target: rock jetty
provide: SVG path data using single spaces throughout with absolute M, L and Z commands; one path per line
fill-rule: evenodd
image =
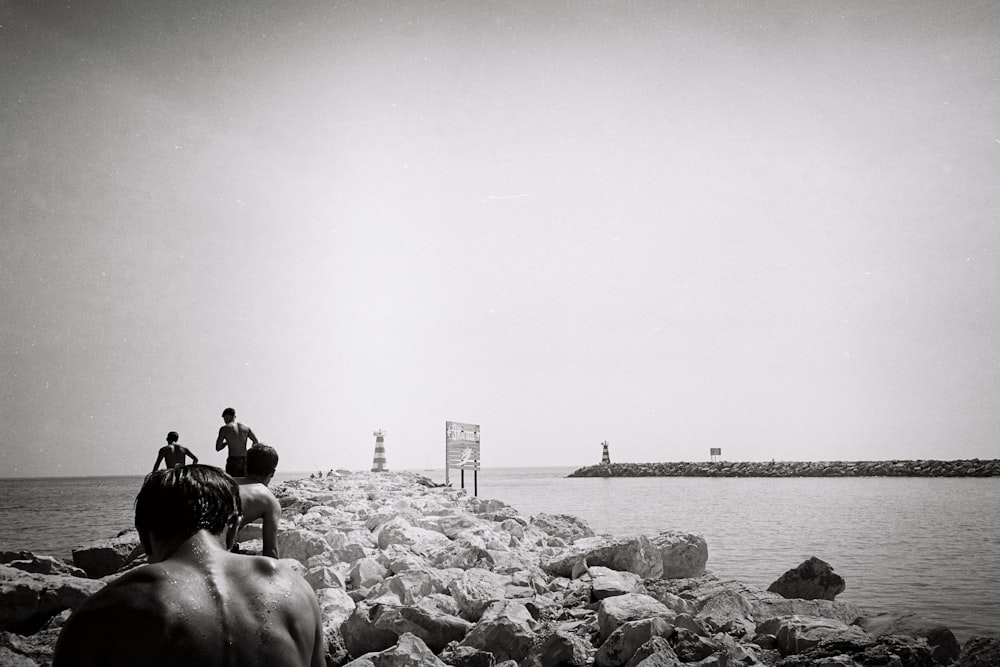
M 1000 641 L 980 638 L 969 640 L 974 652 L 964 655 L 949 630 L 906 615 L 869 615 L 855 605 L 835 601 L 829 585 L 808 594 L 812 599 L 758 589 L 707 573 L 708 546 L 702 536 L 680 531 L 626 537 L 596 536 L 586 523 L 572 516 L 552 514 L 525 516 L 503 502 L 475 497 L 411 473 L 338 473 L 334 475 L 293 481 L 274 487 L 283 509 L 278 541 L 281 556 L 312 585 L 323 613 L 327 664 L 333 667 L 443 667 L 730 667 L 760 665 L 794 667 L 893 665 L 910 667 L 952 664 L 973 667 L 996 654 Z M 6 552 L 0 571 L 0 665 L 49 665 L 59 629 L 70 613 L 117 574 L 85 578 L 83 565 L 95 573 L 115 567 L 134 533 L 74 551 L 75 567 L 23 552 Z M 800 581 L 807 571 L 833 575 L 831 566 L 814 558 L 798 568 Z M 243 551 L 260 552 L 259 539 L 240 542 Z
M 968 459 L 964 460 L 909 460 L 800 462 L 796 461 L 748 462 L 677 462 L 655 463 L 622 463 L 600 464 L 579 468 L 567 477 L 642 477 L 646 476 L 721 477 L 987 477 L 1000 476 L 1000 459 Z

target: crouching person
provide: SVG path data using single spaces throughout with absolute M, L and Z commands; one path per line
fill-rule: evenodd
M 150 563 L 131 570 L 91 597 L 72 615 L 60 634 L 53 660 L 54 667 L 96 665 L 142 665 L 148 667 L 175 665 L 260 665 L 321 667 L 324 663 L 324 646 L 320 611 L 311 586 L 282 563 L 271 558 L 230 554 L 242 516 L 238 485 L 221 470 L 202 464 L 150 473 L 135 500 L 135 525 Z

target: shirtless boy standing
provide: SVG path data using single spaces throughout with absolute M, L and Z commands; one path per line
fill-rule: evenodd
M 246 460 L 247 476 L 236 478 L 243 510 L 242 527 L 262 518 L 262 539 L 263 543 L 262 554 L 267 557 L 278 558 L 277 539 L 277 532 L 281 511 L 280 503 L 268 487 L 274 475 L 278 461 L 277 452 L 271 447 L 263 443 L 258 443 L 248 450 Z M 246 537 L 248 533 L 243 533 L 240 538 Z
M 212 466 L 193 465 L 154 472 L 147 476 L 135 504 L 135 525 L 151 563 L 131 570 L 92 596 L 72 615 L 60 634 L 53 660 L 53 667 L 104 665 L 110 666 L 141 665 L 148 667 L 191 665 L 218 667 L 225 665 L 272 665 L 280 667 L 324 666 L 324 641 L 319 606 L 310 586 L 282 562 L 269 558 L 229 553 L 242 517 L 239 490 L 232 478 Z
M 193 465 L 198 463 L 198 458 L 189 450 L 185 447 L 178 444 L 179 436 L 177 432 L 172 431 L 167 434 L 166 439 L 167 444 L 159 449 L 158 456 L 154 464 L 153 471 L 158 470 L 161 461 L 165 461 L 167 469 L 184 465 L 186 457 L 191 457 Z
M 219 430 L 215 450 L 220 451 L 228 446 L 228 455 L 225 468 L 226 472 L 234 477 L 241 477 L 246 475 L 246 464 L 247 442 L 249 438 L 255 445 L 259 441 L 249 426 L 235 421 L 236 412 L 234 408 L 228 406 L 221 415 L 225 423 Z

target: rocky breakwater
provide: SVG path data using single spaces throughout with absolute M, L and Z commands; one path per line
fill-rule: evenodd
M 480 667 L 650 667 L 776 665 L 780 667 L 949 664 L 959 655 L 952 633 L 905 616 L 871 617 L 855 606 L 829 599 L 844 588 L 826 564 L 813 559 L 783 577 L 770 592 L 706 574 L 708 548 L 702 536 L 677 531 L 651 536 L 614 537 L 597 535 L 582 521 L 567 515 L 524 515 L 500 501 L 476 498 L 409 473 L 340 473 L 336 476 L 293 481 L 274 488 L 283 508 L 278 545 L 283 558 L 313 586 L 323 614 L 328 665 L 359 667 L 431 666 Z M 108 580 L 80 578 L 78 572 L 33 573 L 10 565 L 0 565 L 0 608 L 24 607 L 19 616 L 4 615 L 0 629 L 0 665 L 48 664 L 58 627 L 72 608 Z M 992 656 L 993 640 L 979 641 L 974 656 Z M 70 579 L 77 580 L 73 593 L 58 594 Z M 247 540 L 240 548 L 256 552 L 260 544 Z M 811 589 L 803 580 L 817 580 Z
M 687 462 L 598 464 L 577 469 L 567 477 L 643 477 L 656 476 L 711 477 L 987 477 L 1000 476 L 1000 459 L 968 459 L 960 460 L 820 461 L 816 462 L 781 461 L 775 462 Z

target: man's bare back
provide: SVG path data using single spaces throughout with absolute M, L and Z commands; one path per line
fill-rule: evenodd
M 53 667 L 141 665 L 145 667 L 192 665 L 211 667 L 262 665 L 322 667 L 325 651 L 321 616 L 316 597 L 308 583 L 284 564 L 271 558 L 230 554 L 242 518 L 238 485 L 231 477 L 216 467 L 195 464 L 149 473 L 135 499 L 135 527 L 150 564 L 128 571 L 83 603 L 64 625 L 53 655 Z
M 280 503 L 266 484 L 249 477 L 235 479 L 239 485 L 239 491 L 243 512 L 242 526 L 262 519 L 262 529 L 263 555 L 278 559 L 277 542 L 277 532 L 281 511 Z
M 78 611 L 64 629 L 56 651 L 54 667 L 65 665 L 143 665 L 149 667 L 188 664 L 210 667 L 228 665 L 321 666 L 325 664 L 320 609 L 308 584 L 281 562 L 269 558 L 230 554 L 208 531 L 200 530 L 173 553 L 168 560 L 136 568 L 97 593 Z M 107 641 L 109 631 L 115 635 L 115 642 Z
M 166 437 L 167 444 L 159 449 L 157 458 L 153 467 L 153 472 L 158 469 L 161 461 L 165 461 L 167 469 L 184 465 L 187 457 L 191 458 L 194 464 L 198 464 L 198 458 L 187 448 L 177 443 L 179 439 L 179 434 L 175 431 L 170 431 Z
M 169 444 L 160 448 L 154 469 L 158 468 L 161 460 L 164 461 L 168 468 L 183 465 L 185 464 L 186 457 L 190 457 L 193 463 L 197 463 L 198 459 L 186 447 L 175 444 Z

